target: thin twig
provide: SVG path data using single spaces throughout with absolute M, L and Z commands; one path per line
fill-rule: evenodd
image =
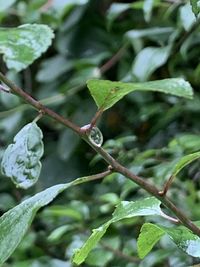
M 127 47 L 128 43 L 127 43 L 121 47 L 117 52 L 117 53 L 113 55 L 111 59 L 106 62 L 105 64 L 100 67 L 100 71 L 102 75 L 103 74 L 110 69 L 121 59 L 122 55 L 124 55 L 125 52 Z
M 79 127 L 74 124 L 67 119 L 61 116 L 52 110 L 46 107 L 26 93 L 23 90 L 16 86 L 10 81 L 0 72 L 0 80 L 4 83 L 10 88 L 13 93 L 21 97 L 25 101 L 40 111 L 41 110 L 47 115 L 65 126 L 70 128 L 74 131 L 94 149 L 108 164 L 112 166 L 113 171 L 120 173 L 134 182 L 161 201 L 163 205 L 167 207 L 169 210 L 175 214 L 182 224 L 192 231 L 192 232 L 200 237 L 200 229 L 193 223 L 189 219 L 166 195 L 161 196 L 158 189 L 153 185 L 148 182 L 147 179 L 143 179 L 143 178 L 136 175 L 123 166 L 119 163 L 101 147 L 99 147 L 90 142 L 86 134 L 84 135 Z
M 105 242 L 100 241 L 100 243 L 102 246 L 104 248 L 110 251 L 116 256 L 119 258 L 120 258 L 124 259 L 129 262 L 136 263 L 140 261 L 141 260 L 137 257 L 130 256 L 125 254 L 121 251 L 118 249 L 114 249 L 110 246 L 106 244 L 105 243 Z

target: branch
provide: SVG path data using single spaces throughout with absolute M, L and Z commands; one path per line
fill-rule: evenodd
M 163 205 L 167 207 L 170 211 L 174 213 L 182 224 L 192 231 L 192 232 L 200 237 L 200 228 L 199 228 L 189 220 L 185 214 L 165 195 L 160 195 L 159 190 L 153 185 L 152 185 L 145 179 L 136 175 L 123 166 L 119 163 L 101 147 L 96 146 L 90 142 L 88 138 L 86 132 L 84 135 L 80 128 L 67 119 L 61 116 L 52 110 L 46 107 L 15 85 L 10 81 L 0 72 L 0 80 L 8 86 L 11 90 L 11 92 L 21 97 L 26 102 L 34 107 L 39 111 L 43 112 L 44 116 L 45 114 L 59 122 L 65 126 L 71 128 L 75 132 L 93 148 L 110 166 L 109 171 L 115 171 L 121 174 L 136 183 L 146 191 L 161 201 Z

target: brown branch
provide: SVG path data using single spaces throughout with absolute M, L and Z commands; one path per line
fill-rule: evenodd
M 123 166 L 119 163 L 101 147 L 99 147 L 91 143 L 87 136 L 87 134 L 83 134 L 80 128 L 67 119 L 54 112 L 53 110 L 49 109 L 33 98 L 6 78 L 1 72 L 0 74 L 0 80 L 8 86 L 11 90 L 11 92 L 19 96 L 27 102 L 38 110 L 43 112 L 45 114 L 54 119 L 65 126 L 70 128 L 74 131 L 83 139 L 111 166 L 110 171 L 112 170 L 117 172 L 128 178 L 137 184 L 149 193 L 154 196 L 161 201 L 163 205 L 167 207 L 170 211 L 174 213 L 182 224 L 192 231 L 192 232 L 200 237 L 200 228 L 199 228 L 189 220 L 187 216 L 165 195 L 160 195 L 158 190 L 155 186 L 150 184 L 147 180 L 140 177 L 136 175 Z
M 121 58 L 123 54 L 124 54 L 127 47 L 127 43 L 121 47 L 117 52 L 117 53 L 113 55 L 111 59 L 106 62 L 105 64 L 100 67 L 100 73 L 103 74 L 106 72 L 116 64 Z
M 80 127 L 77 126 L 67 119 L 61 116 L 52 110 L 48 108 L 42 104 L 20 88 L 13 83 L 8 79 L 0 72 L 0 80 L 4 83 L 11 89 L 11 93 L 12 93 L 20 97 L 27 103 L 31 105 L 37 109 L 38 110 L 42 112 L 48 116 L 54 119 L 64 125 L 68 127 L 74 131 L 78 134 L 80 134 Z

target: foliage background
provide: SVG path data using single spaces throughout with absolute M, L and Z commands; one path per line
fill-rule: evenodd
M 92 77 L 130 82 L 152 80 L 174 77 L 183 77 L 190 82 L 195 90 L 195 98 L 191 101 L 157 93 L 147 93 L 137 92 L 127 96 L 104 114 L 99 123 L 99 127 L 104 135 L 104 146 L 110 153 L 135 172 L 161 187 L 175 159 L 180 156 L 200 150 L 199 131 L 200 98 L 199 89 L 199 48 L 200 36 L 198 28 L 190 33 L 195 18 L 187 1 L 133 1 L 108 1 L 104 0 L 50 1 L 35 0 L 37 1 L 5 1 L 0 1 L 0 18 L 2 27 L 14 27 L 27 23 L 44 23 L 55 29 L 55 37 L 52 45 L 46 53 L 25 70 L 19 73 L 9 70 L 1 58 L 1 68 L 14 81 L 37 99 L 44 99 L 45 103 L 61 114 L 70 118 L 79 125 L 86 125 L 93 117 L 96 107 L 85 86 L 85 81 Z M 91 230 L 110 218 L 111 213 L 120 199 L 129 200 L 136 200 L 148 195 L 143 190 L 119 175 L 112 175 L 101 183 L 97 182 L 73 188 L 63 193 L 50 205 L 39 212 L 24 240 L 5 265 L 14 267 L 23 266 L 54 267 L 71 266 L 70 259 L 74 248 L 79 247 L 88 236 Z M 104 163 L 96 156 L 92 150 L 73 133 L 46 117 L 38 122 L 44 133 L 45 154 L 42 160 L 43 167 L 40 178 L 35 187 L 26 191 L 15 188 L 8 179 L 2 177 L 0 193 L 0 212 L 3 213 L 29 196 L 54 184 L 70 181 L 77 177 L 95 173 L 105 168 Z M 136 241 L 141 227 L 145 221 L 160 222 L 161 218 L 151 217 L 149 218 L 135 218 L 116 223 L 110 227 L 105 237 L 95 250 L 89 256 L 84 266 L 188 266 L 199 262 L 199 260 L 191 257 L 178 250 L 169 239 L 164 238 L 143 261 L 137 257 Z M 0 156 L 18 131 L 37 116 L 36 112 L 24 104 L 16 97 L 0 94 Z M 200 218 L 199 203 L 200 194 L 199 185 L 199 161 L 195 161 L 180 174 L 169 193 L 176 203 L 193 220 Z M 182 37 L 187 33 L 191 34 L 185 41 Z M 167 226 L 169 222 L 162 220 Z

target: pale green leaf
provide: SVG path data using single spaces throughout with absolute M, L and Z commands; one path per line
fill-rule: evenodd
M 198 0 L 190 0 L 190 3 L 192 7 L 192 10 L 196 17 L 200 12 L 200 1 Z
M 0 237 L 0 267 L 6 261 L 20 243 L 29 227 L 37 211 L 42 207 L 48 204 L 60 193 L 71 186 L 77 185 L 83 183 L 90 181 L 90 176 L 86 177 L 82 177 L 75 180 L 69 183 L 56 185 L 49 188 L 22 202 L 22 203 L 16 206 L 12 209 L 5 213 L 0 218 L 0 230 L 1 228 Z
M 123 201 L 117 206 L 112 218 L 112 219 L 107 222 L 98 228 L 93 230 L 92 234 L 83 246 L 79 249 L 75 251 L 73 258 L 73 262 L 78 265 L 80 265 L 85 260 L 89 253 L 96 245 L 106 232 L 106 231 L 110 224 L 126 218 L 130 218 L 138 216 L 158 215 L 162 215 L 162 212 L 160 208 L 160 201 L 153 197 L 151 197 L 133 202 Z
M 180 8 L 180 20 L 183 26 L 186 31 L 190 30 L 190 29 L 195 21 L 196 21 L 194 14 L 192 12 L 191 6 L 188 2 L 187 4 L 181 7 Z
M 141 259 L 142 259 L 151 251 L 153 247 L 160 239 L 165 233 L 165 231 L 159 227 L 153 224 L 149 223 L 145 223 L 142 227 L 140 231 L 140 234 L 137 241 L 138 254 Z
M 145 17 L 146 22 L 149 22 L 151 18 L 153 8 L 155 0 L 144 0 L 143 9 L 144 15 L 144 19 Z
M 0 12 L 2 12 L 9 8 L 11 6 L 17 1 L 15 0 L 6 0 L 6 1 L 4 0 L 0 0 Z
M 0 28 L 0 51 L 3 55 L 3 59 L 4 59 L 9 69 L 13 69 L 17 71 L 20 71 L 25 68 L 32 63 L 36 59 L 41 56 L 42 53 L 46 51 L 49 46 L 51 45 L 52 39 L 54 36 L 53 32 L 47 25 L 37 24 L 27 24 L 16 28 Z
M 149 47 L 145 48 L 139 52 L 139 53 L 136 57 L 133 64 L 132 71 L 133 76 L 137 78 L 138 81 L 146 81 L 155 70 L 165 64 L 170 54 L 171 47 L 167 46 L 168 47 Z
M 50 202 L 62 191 L 66 188 L 66 184 L 65 186 L 61 184 L 62 185 L 57 185 L 50 188 L 26 200 L 19 205 L 10 210 L 3 215 L 0 219 L 0 230 L 1 228 L 0 241 L 1 244 L 0 249 L 0 267 L 12 253 L 21 241 L 29 227 L 38 209 L 46 205 Z
M 126 95 L 132 92 L 137 91 L 148 91 L 161 92 L 191 99 L 193 95 L 192 88 L 188 82 L 181 78 L 172 78 L 170 79 L 166 79 L 160 80 L 141 83 L 132 83 L 114 82 L 107 80 L 100 80 L 94 79 L 88 80 L 87 85 L 89 89 L 91 94 L 95 101 L 98 107 L 105 110 L 111 107 Z
M 1 165 L 2 173 L 6 176 L 12 179 L 16 186 L 26 189 L 30 187 L 36 183 L 40 174 L 41 168 L 41 164 L 40 159 L 43 154 L 43 143 L 42 141 L 43 135 L 40 129 L 35 122 L 28 124 L 21 129 L 14 138 L 13 143 L 8 146 L 4 153 Z

